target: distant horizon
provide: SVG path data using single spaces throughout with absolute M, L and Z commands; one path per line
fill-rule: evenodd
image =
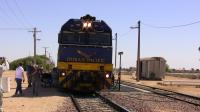
M 200 70 L 199 68 L 183 68 L 185 67 L 179 68 L 171 68 L 169 64 L 169 68 L 171 69 L 180 70 L 192 70 L 190 69 L 198 70 L 196 69 Z M 136 66 L 123 67 L 122 65 L 122 69 L 136 68 Z M 25 57 L 20 57 L 19 59 L 22 59 L 28 57 L 35 57 L 33 56 L 27 56 Z M 12 61 L 19 60 L 17 59 L 10 61 L 9 59 L 8 61 L 9 63 L 14 62 Z M 41 55 L 43 54 L 40 54 L 36 56 L 45 56 L 45 54 Z M 56 64 L 54 60 L 52 60 L 55 64 L 57 67 L 57 62 Z M 114 67 L 114 63 L 112 63 L 113 65 L 113 69 L 116 69 Z M 119 67 L 116 68 L 119 69 Z M 49 58 L 48 55 L 47 57 Z M 167 62 L 166 64 L 168 65 Z M 148 56 L 148 58 L 149 58 L 149 57 Z

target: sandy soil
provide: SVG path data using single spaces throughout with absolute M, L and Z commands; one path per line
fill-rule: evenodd
M 21 97 L 13 97 L 16 87 L 16 83 L 14 79 L 15 72 L 13 71 L 8 71 L 3 74 L 4 77 L 10 77 L 11 83 L 11 91 L 3 94 L 3 107 L 5 112 L 52 112 L 59 111 L 60 107 L 62 108 L 63 104 L 67 103 L 65 102 L 71 102 L 68 104 L 72 104 L 71 101 L 71 99 L 63 93 L 58 92 L 58 91 L 53 88 L 40 88 L 39 91 L 39 96 L 35 97 L 33 97 L 32 92 L 32 88 L 27 88 L 27 78 L 24 84 L 23 82 L 23 92 L 25 95 Z M 74 109 L 72 105 L 69 105 L 65 107 L 69 109 L 67 110 L 70 111 L 70 109 Z
M 195 86 L 164 86 L 156 84 L 159 82 L 163 82 L 161 81 L 143 81 L 143 80 L 139 82 L 136 82 L 134 75 L 133 76 L 131 75 L 122 75 L 121 78 L 122 80 L 131 82 L 138 83 L 150 86 L 161 88 L 174 91 L 182 93 L 191 95 L 200 97 L 200 88 L 196 88 Z M 176 81 L 174 80 L 181 81 L 179 80 L 188 81 L 199 81 L 200 83 L 200 80 L 191 79 L 185 78 L 174 77 L 170 76 L 166 76 L 164 80 L 162 81 Z
M 3 100 L 3 107 L 5 112 L 58 112 L 62 111 L 65 112 L 70 112 L 75 110 L 74 106 L 73 106 L 70 98 L 65 93 L 61 93 L 56 90 L 52 88 L 40 88 L 39 95 L 38 97 L 33 97 L 32 94 L 32 88 L 27 88 L 27 78 L 24 84 L 23 82 L 23 91 L 25 95 L 21 97 L 13 97 L 16 87 L 16 83 L 14 79 L 15 75 L 15 72 L 13 71 L 8 71 L 3 74 L 4 77 L 10 77 L 11 83 L 11 91 L 7 93 L 4 93 Z M 145 81 L 136 82 L 133 76 L 129 75 L 122 75 L 122 80 L 130 81 L 131 82 L 143 84 L 156 87 L 172 90 L 200 97 L 200 88 L 190 87 L 192 86 L 187 87 L 183 86 L 178 87 L 176 86 L 166 86 L 156 85 L 158 84 L 156 83 L 160 81 Z M 166 76 L 165 80 L 190 80 L 192 79 L 181 78 Z

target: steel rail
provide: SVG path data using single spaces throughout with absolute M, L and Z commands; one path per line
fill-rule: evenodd
M 182 101 L 187 103 L 192 104 L 196 106 L 200 106 L 200 103 L 197 103 L 184 100 L 183 99 L 171 96 L 168 95 L 179 95 L 179 96 L 188 98 L 196 100 L 200 102 L 200 98 L 198 97 L 193 96 L 184 94 L 182 93 L 172 91 L 158 88 L 144 85 L 132 83 L 124 81 L 120 81 L 122 82 L 122 84 L 126 85 L 131 86 L 142 89 L 147 90 L 156 94 L 164 96 L 177 100 Z M 165 92 L 167 93 L 162 93 Z M 168 94 L 171 93 L 173 94 Z M 164 92 L 161 92 L 162 91 Z
M 122 112 L 131 112 L 129 110 L 124 107 L 123 108 L 120 104 L 119 106 L 118 104 L 103 96 L 99 93 L 97 92 L 95 92 L 96 97 L 100 98 L 101 100 L 111 107 L 117 111 Z M 72 95 L 70 95 L 72 101 L 78 112 L 82 112 L 81 106 L 78 102 L 76 98 Z
M 75 99 L 73 95 L 70 95 L 72 101 L 76 108 L 78 112 L 82 112 L 81 109 L 81 108 L 77 100 L 76 101 L 76 97 Z

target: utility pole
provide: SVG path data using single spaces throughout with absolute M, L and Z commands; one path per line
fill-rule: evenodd
M 117 75 L 117 69 L 116 65 L 117 61 L 117 33 L 115 33 L 115 38 L 111 39 L 114 40 L 115 40 L 115 63 L 114 68 L 113 81 L 112 83 L 114 84 L 115 79 L 114 76 Z
M 200 53 L 200 45 L 198 49 L 199 51 Z
M 132 29 L 138 28 L 138 43 L 137 52 L 137 56 L 136 69 L 136 81 L 138 82 L 140 79 L 140 21 L 138 21 L 138 26 L 136 27 L 129 27 Z
M 38 30 L 37 30 L 36 26 L 34 29 L 33 27 L 33 31 L 28 31 L 33 33 L 34 45 L 34 64 L 36 64 L 36 40 L 41 40 L 36 38 L 36 34 L 39 32 L 42 32 Z
M 47 48 L 49 47 L 43 47 L 45 50 L 45 55 L 47 58 L 46 52 L 47 54 Z
M 118 78 L 119 84 L 119 92 L 120 90 L 121 78 L 121 55 L 124 53 L 122 52 L 117 53 L 120 55 L 120 59 L 119 70 Z
M 140 79 L 140 21 L 138 21 L 138 45 L 137 58 L 137 79 L 135 80 L 139 81 Z
M 117 54 L 117 33 L 115 33 L 115 75 L 116 73 L 116 66 Z
M 49 60 L 51 60 L 51 56 L 49 52 Z

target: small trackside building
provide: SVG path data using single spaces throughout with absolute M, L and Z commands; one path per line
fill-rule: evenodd
M 141 74 L 140 72 L 140 79 L 153 80 L 161 80 L 163 79 L 165 75 L 166 61 L 164 58 L 160 57 L 151 57 L 147 58 L 142 58 L 140 61 L 140 68 L 141 66 L 140 70 Z

